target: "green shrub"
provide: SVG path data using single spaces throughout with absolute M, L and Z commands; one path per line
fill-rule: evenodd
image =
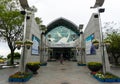
M 87 67 L 88 65 L 89 70 L 93 71 L 91 72 L 96 72 L 100 70 L 102 67 L 102 63 L 98 62 L 88 62 Z
M 26 69 L 30 69 L 33 73 L 33 74 L 37 74 L 37 70 L 40 68 L 40 62 L 28 62 L 26 65 Z
M 40 62 L 29 62 L 25 65 L 33 66 L 40 65 Z
M 102 66 L 102 63 L 98 62 L 88 62 L 88 64 L 86 65 L 91 66 Z
M 94 39 L 93 38 L 92 43 L 98 43 L 100 42 L 96 39 Z
M 14 59 L 20 59 L 20 55 L 21 57 L 20 53 L 16 52 L 14 54 Z M 11 53 L 7 55 L 8 60 L 10 58 L 11 58 Z

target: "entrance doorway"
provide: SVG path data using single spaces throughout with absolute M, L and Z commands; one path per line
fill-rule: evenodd
M 51 48 L 53 49 L 53 53 L 52 58 L 58 60 L 60 59 L 60 55 L 63 54 L 64 61 L 65 60 L 70 60 L 72 57 L 70 51 L 71 53 L 71 48 Z

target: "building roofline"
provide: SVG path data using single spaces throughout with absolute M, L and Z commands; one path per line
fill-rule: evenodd
M 44 33 L 46 34 L 50 31 L 56 27 L 62 25 L 60 26 L 65 26 L 69 28 L 73 31 L 77 33 L 78 35 L 79 31 L 78 26 L 74 24 L 74 23 L 69 20 L 62 17 L 59 18 L 53 21 L 47 25 L 47 31 Z

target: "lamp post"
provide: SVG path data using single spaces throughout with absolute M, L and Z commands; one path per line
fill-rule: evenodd
M 35 12 L 36 12 L 36 8 L 31 8 L 27 5 L 24 5 L 28 3 L 27 2 L 26 0 L 25 3 L 22 3 L 22 0 L 20 0 L 21 4 L 21 5 L 24 9 L 25 10 L 21 11 L 21 14 L 24 15 L 24 28 L 23 39 L 22 43 L 23 42 L 22 48 L 23 46 L 22 51 L 21 61 L 21 65 L 20 69 L 23 73 L 25 70 L 25 54 L 26 48 L 30 48 L 31 44 L 32 45 L 31 43 L 33 42 L 29 40 L 26 40 L 26 24 L 28 19 L 30 19 L 30 16 L 27 15 Z M 29 45 L 30 42 L 30 46 Z
M 24 72 L 25 70 L 25 65 L 24 67 L 25 63 L 24 65 L 25 59 L 24 55 L 25 57 L 25 46 L 23 46 L 21 59 L 21 72 Z M 24 30 L 23 41 L 25 41 L 26 33 L 26 18 L 27 14 L 25 9 L 24 13 L 25 11 L 24 18 Z M 21 13 L 22 13 L 22 12 L 21 11 Z
M 26 25 L 27 19 L 31 19 L 30 18 L 28 15 L 29 11 L 30 13 L 33 12 L 33 13 L 37 11 L 38 10 L 34 7 L 31 8 L 31 6 L 30 8 L 27 0 L 19 0 L 21 6 L 24 10 L 25 11 L 21 11 L 21 14 L 25 15 L 24 16 L 24 27 L 23 40 L 23 46 L 21 60 L 21 65 L 20 69 L 23 73 L 25 70 L 25 50 L 27 49 L 25 49 L 27 46 L 26 42 L 25 44 L 26 36 Z
M 77 52 L 77 48 L 75 48 L 78 46 L 74 46 L 76 47 L 71 50 L 74 50 L 72 51 L 74 54 L 72 58 L 74 62 L 76 60 Z M 72 34 L 72 40 L 75 41 L 77 36 L 75 35 L 77 34 Z M 75 42 L 75 44 L 76 44 L 76 43 Z M 76 55 L 76 56 L 75 57 L 75 55 Z
M 104 75 L 106 72 L 106 68 L 105 55 L 105 50 L 104 52 L 105 48 L 105 45 L 103 41 L 105 39 L 103 38 L 102 25 L 100 15 L 100 13 L 102 13 L 106 10 L 103 8 L 98 8 L 98 14 L 99 22 L 100 30 L 101 38 L 100 47 L 101 45 L 102 58 L 103 70 Z
M 23 46 L 21 47 L 23 47 L 22 50 L 21 63 L 20 69 L 22 73 L 23 72 L 25 71 L 25 55 L 26 47 L 28 50 L 33 43 L 31 42 L 33 41 L 27 40 L 26 39 L 26 27 L 27 19 L 31 19 L 30 18 L 27 14 L 29 12 L 25 9 L 24 11 L 20 11 L 22 12 L 20 13 L 24 15 L 24 30 L 22 43 L 19 47 Z M 17 44 L 17 41 L 16 43 L 18 49 L 18 44 L 20 41 L 19 40 Z
M 83 52 L 84 54 L 83 47 L 83 40 L 82 42 L 83 37 L 83 33 L 82 28 L 83 30 L 83 24 L 80 24 L 79 26 L 80 38 L 80 51 L 81 63 L 83 63 Z
M 41 50 L 40 55 L 41 59 L 40 57 L 40 62 L 43 63 L 43 35 L 44 33 L 42 31 L 41 36 L 41 41 L 40 50 Z
M 50 54 L 52 50 L 50 47 L 51 43 L 49 42 L 53 42 L 51 40 L 51 34 L 49 34 L 47 38 L 49 46 L 48 49 L 48 60 L 50 60 L 51 56 L 51 54 Z
M 44 48 L 45 48 L 44 45 L 43 41 L 43 37 L 45 34 L 45 32 L 47 29 L 45 25 L 41 25 L 40 27 L 41 27 L 40 31 L 41 29 L 41 38 L 40 51 L 41 51 L 40 54 L 40 62 L 43 63 L 44 61 L 44 51 L 45 53 Z M 44 38 L 44 40 L 45 40 L 45 39 Z
M 99 8 L 103 5 L 104 1 L 105 0 L 96 0 L 96 2 L 94 6 L 89 8 L 97 8 L 98 12 L 98 15 L 94 15 L 94 18 L 98 18 L 99 19 L 99 23 L 100 33 L 100 45 L 101 49 L 100 47 L 102 55 L 102 59 L 103 71 L 104 75 L 106 72 L 106 68 L 105 55 L 104 47 L 105 47 L 103 40 L 103 36 L 102 27 L 100 15 L 100 13 L 102 13 L 106 10 L 103 8 Z
M 27 17 L 26 19 L 27 15 L 27 12 L 25 11 L 29 10 L 30 10 L 30 8 L 28 4 L 27 0 L 19 0 L 20 4 L 24 10 L 24 11 L 21 11 L 21 14 L 25 15 L 24 20 L 24 30 L 23 41 L 25 41 L 26 33 L 26 23 Z M 23 73 L 25 70 L 25 65 L 24 67 L 25 63 L 24 65 L 25 59 L 24 57 L 25 53 L 25 46 L 23 46 L 23 51 L 22 49 L 23 53 L 22 51 L 21 62 L 21 67 L 20 68 Z

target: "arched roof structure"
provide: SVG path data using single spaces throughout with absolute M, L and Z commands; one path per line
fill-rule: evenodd
M 70 29 L 76 33 L 78 35 L 79 35 L 79 31 L 78 26 L 73 23 L 70 21 L 64 18 L 57 18 L 59 19 L 55 20 L 48 25 L 47 27 L 47 31 L 44 33 L 46 34 L 56 27 L 60 26 L 64 26 Z

